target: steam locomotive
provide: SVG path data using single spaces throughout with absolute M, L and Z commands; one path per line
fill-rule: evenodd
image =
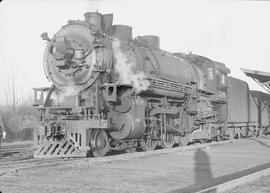
M 243 135 L 256 135 L 261 127 L 258 120 L 250 120 L 250 102 L 253 95 L 257 101 L 262 101 L 255 91 L 250 94 L 248 86 L 245 82 L 228 76 L 230 70 L 223 64 L 195 54 L 173 53 L 160 49 L 158 36 L 149 35 L 132 38 L 132 27 L 125 25 L 113 25 L 113 15 L 94 12 L 86 12 L 84 20 L 69 20 L 51 39 L 46 32 L 40 36 L 47 42 L 44 58 L 44 69 L 47 77 L 52 84 L 51 88 L 34 88 L 35 105 L 39 113 L 39 120 L 35 127 L 34 134 L 35 157 L 84 157 L 90 154 L 95 157 L 104 156 L 110 151 L 121 150 L 132 152 L 140 149 L 146 151 L 154 150 L 158 146 L 165 148 L 170 148 L 176 145 L 186 145 L 192 141 L 199 141 L 218 140 Z M 269 96 L 263 96 L 267 102 L 269 107 Z M 269 121 L 264 128 L 269 128 Z

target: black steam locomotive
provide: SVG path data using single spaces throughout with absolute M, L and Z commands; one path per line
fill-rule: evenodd
M 35 88 L 35 104 L 38 108 L 39 114 L 39 121 L 34 131 L 35 157 L 81 157 L 86 156 L 90 153 L 94 156 L 103 156 L 113 150 L 123 150 L 130 152 L 140 149 L 147 151 L 153 150 L 158 146 L 165 148 L 170 148 L 176 145 L 186 145 L 192 141 L 198 141 L 218 140 L 243 135 L 248 136 L 257 134 L 260 128 L 269 126 L 269 113 L 267 124 L 262 123 L 262 116 L 258 113 L 254 117 L 254 112 L 261 112 L 256 104 L 266 104 L 269 112 L 270 96 L 255 91 L 250 92 L 246 83 L 240 80 L 227 76 L 231 71 L 223 64 L 195 54 L 171 53 L 160 49 L 158 36 L 149 35 L 132 38 L 132 28 L 126 25 L 112 25 L 114 15 L 89 12 L 84 14 L 85 20 L 71 20 L 64 26 L 50 39 L 46 32 L 41 35 L 42 39 L 48 41 L 44 56 L 44 67 L 46 75 L 52 84 L 51 88 Z

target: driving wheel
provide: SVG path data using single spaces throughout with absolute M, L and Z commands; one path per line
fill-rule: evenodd
M 107 133 L 103 130 L 99 129 L 95 129 L 92 133 L 90 142 L 91 152 L 94 157 L 98 157 L 105 156 L 108 152 L 110 149 L 109 141 Z

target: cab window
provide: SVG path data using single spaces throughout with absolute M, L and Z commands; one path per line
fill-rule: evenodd
M 221 74 L 220 78 L 221 80 L 220 79 L 221 84 L 225 85 L 226 83 L 226 78 L 225 74 Z
M 214 78 L 214 72 L 213 68 L 209 68 L 207 69 L 208 73 L 208 78 L 209 80 L 213 80 Z

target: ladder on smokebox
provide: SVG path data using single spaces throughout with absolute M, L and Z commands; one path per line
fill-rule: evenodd
M 33 155 L 35 159 L 36 158 L 51 158 L 62 157 L 60 158 L 67 157 L 86 157 L 87 155 L 87 151 L 80 149 L 72 139 L 63 139 L 65 140 L 57 141 L 49 141 L 51 140 L 46 141 L 43 145 L 36 150 L 35 150 Z

